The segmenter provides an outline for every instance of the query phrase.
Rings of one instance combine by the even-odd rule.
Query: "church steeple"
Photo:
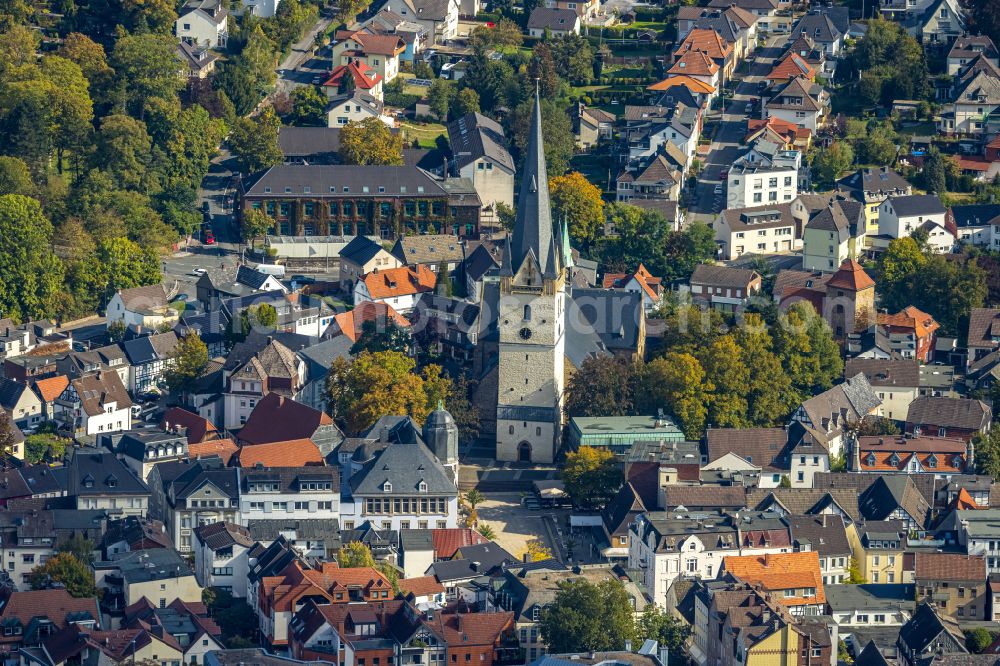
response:
[[[503,266],[504,272],[510,274],[516,273],[525,259],[531,253],[544,278],[555,278],[561,269],[558,249],[554,242],[547,174],[545,160],[539,90],[537,84],[529,138],[524,161],[515,222],[510,245],[510,264]]]

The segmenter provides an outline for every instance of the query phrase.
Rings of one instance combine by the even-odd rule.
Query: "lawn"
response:
[[[914,121],[904,121],[899,124],[898,131],[901,134],[906,134],[914,136],[934,136],[937,131],[934,121],[912,122]]]
[[[437,147],[437,138],[446,134],[446,126],[436,123],[420,123],[408,121],[401,124],[401,128],[405,139],[408,144],[417,139],[421,148],[427,148],[432,149]]]

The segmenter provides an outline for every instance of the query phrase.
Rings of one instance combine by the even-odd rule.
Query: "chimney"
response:
[[[625,652],[632,652],[632,642],[630,639],[626,639],[624,644],[624,648]]]

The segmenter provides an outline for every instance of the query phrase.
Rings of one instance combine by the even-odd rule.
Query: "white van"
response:
[[[284,278],[286,271],[284,265],[274,264],[259,264],[253,268],[260,273],[274,276],[280,278]]]

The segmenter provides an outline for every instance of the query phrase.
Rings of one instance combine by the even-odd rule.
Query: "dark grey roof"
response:
[[[638,348],[640,329],[644,317],[642,294],[634,291],[594,288],[573,288],[567,307],[566,328],[576,327],[580,333],[588,335],[596,334],[605,348],[610,350],[619,349],[625,350]]]
[[[495,274],[499,269],[499,263],[489,250],[486,245],[480,244],[471,252],[465,260],[464,268],[466,276],[476,281],[488,274]]]
[[[901,627],[899,634],[899,640],[910,649],[915,656],[919,655],[923,650],[937,641],[942,632],[950,633],[958,645],[960,651],[964,652],[965,638],[956,621],[947,616],[940,616],[932,604],[925,601],[917,609],[912,618]]]
[[[901,359],[853,358],[847,360],[845,366],[845,376],[853,376],[860,373],[865,375],[872,387],[918,387],[920,383],[920,363],[914,359]]]
[[[340,252],[340,258],[345,259],[357,265],[363,265],[372,259],[383,249],[381,245],[373,240],[366,236],[355,236]]]
[[[806,516],[790,515],[786,517],[790,530],[793,543],[801,545],[808,541],[810,550],[818,552],[820,557],[841,556],[850,556],[852,552],[851,546],[847,536],[846,528],[842,517],[836,514],[822,514],[813,516]]]
[[[276,165],[262,174],[247,190],[247,196],[285,198],[292,196],[305,196],[315,199],[347,197],[354,199],[369,197],[374,198],[391,196],[434,197],[445,196],[446,192],[433,178],[418,168],[406,166],[356,165],[294,165]]]
[[[888,167],[881,167],[877,169],[864,168],[855,172],[838,182],[838,188],[860,193],[867,192],[890,194],[899,191],[906,191],[912,188],[911,184],[899,174]]]
[[[876,611],[880,609],[891,608],[897,608],[912,613],[914,609],[915,588],[914,584],[863,584],[857,585],[846,584],[824,585],[827,603],[833,611],[866,610]]]
[[[460,169],[477,159],[486,157],[513,173],[514,167],[513,159],[507,149],[503,130],[499,123],[478,113],[471,113],[452,122],[447,127],[449,140],[455,164]]]
[[[957,205],[951,207],[951,211],[955,224],[959,229],[973,227],[985,226],[998,223],[996,218],[1000,217],[1000,204],[975,204],[971,205]]]
[[[490,571],[505,564],[511,564],[518,561],[516,557],[495,543],[490,543],[465,546],[460,549],[464,559],[457,559],[434,562],[428,572],[434,575],[439,582],[463,580],[472,578],[486,574]]]
[[[713,286],[745,288],[752,280],[759,277],[758,273],[751,269],[744,269],[721,265],[698,264],[694,270],[689,281],[692,285],[697,284]]]
[[[251,538],[257,541],[270,541],[276,539],[282,534],[294,533],[296,540],[325,540],[329,549],[335,549],[334,543],[339,545],[341,538],[341,532],[338,520],[316,519],[274,518],[276,519],[255,519],[247,521],[247,525]]]
[[[186,498],[203,488],[207,484],[213,485],[221,492],[231,498],[237,498],[239,494],[239,469],[222,467],[220,459],[201,459],[192,464],[173,480],[167,490],[168,501],[173,502]]]
[[[117,438],[112,448],[115,452],[143,462],[147,458],[146,451],[155,451],[162,447],[170,446],[174,447],[178,456],[184,454],[187,449],[187,439],[185,435],[179,435],[162,431],[158,430],[132,430],[123,432],[118,436],[112,435],[109,439],[111,444]]]
[[[807,36],[815,42],[830,43],[845,35],[850,22],[840,28],[835,24],[831,16],[826,13],[827,7],[806,15],[802,17],[795,26],[792,33],[793,37],[800,34]]]
[[[353,495],[382,495],[385,482],[390,483],[394,496],[405,495],[439,495],[457,496],[457,489],[439,461],[420,441],[400,441],[387,447],[371,462],[350,478]],[[421,481],[426,483],[427,489],[424,493],[418,489]]]
[[[319,154],[336,154],[339,150],[339,128],[317,127],[302,127],[282,126],[279,131],[279,145],[285,157],[306,157]]]
[[[287,657],[277,656],[266,652],[260,648],[246,648],[248,649],[212,650],[205,662],[217,666],[308,666],[329,665],[331,661],[301,661]]]
[[[992,415],[990,407],[984,401],[964,398],[951,398],[940,396],[920,396],[909,405],[906,422],[914,426],[919,426],[923,425],[941,427],[951,427],[970,430],[979,430],[991,422]]]
[[[553,31],[563,31],[572,30],[576,23],[578,16],[576,10],[540,7],[536,7],[532,11],[527,24],[528,29],[543,29],[547,28]]]
[[[533,256],[536,264],[544,277],[555,277],[559,271],[557,248],[553,233],[548,181],[545,158],[539,93],[536,88],[535,104],[532,114],[528,145],[525,151],[514,227],[511,240],[504,247],[504,259],[501,270],[503,274],[512,275],[516,274],[528,256]],[[572,10],[552,10],[537,8],[532,12],[547,11],[568,11],[576,16]]]
[[[255,467],[242,469],[241,488],[244,493],[248,492],[250,484],[262,481],[273,481],[279,484],[279,492],[284,494],[299,492],[302,483],[313,482],[331,482],[330,494],[339,494],[340,488],[340,472],[336,467],[313,466],[304,467],[284,467],[262,468]]]
[[[414,551],[420,550],[427,551],[433,551],[433,532],[429,529],[405,529],[399,531],[399,546],[404,553],[409,550]]]
[[[314,366],[309,373],[311,377],[318,371],[324,373],[328,370],[333,360],[337,358],[349,358],[353,343],[350,338],[344,335],[339,335],[302,349],[297,353]]]
[[[236,281],[241,284],[248,286],[254,289],[261,289],[267,280],[271,276],[256,270],[250,266],[244,265],[240,265],[236,275]]]
[[[194,531],[200,542],[204,543],[209,549],[215,551],[235,545],[239,545],[248,548],[253,545],[254,541],[251,537],[248,529],[243,526],[226,522],[218,522],[197,527]]]
[[[117,568],[127,584],[132,584],[177,577],[194,576],[193,572],[185,560],[176,550],[168,548],[158,548],[117,554],[110,561],[94,563],[95,568]]]
[[[24,391],[28,389],[27,385],[7,378],[0,378],[0,406],[10,410],[15,406]]]
[[[895,210],[897,217],[908,217],[912,216],[940,214],[947,213],[938,195],[930,194],[925,195],[910,195],[890,198],[890,203]]]
[[[135,476],[133,472],[110,452],[91,449],[80,449],[75,452],[69,465],[69,473],[67,495],[72,496],[111,495],[148,495],[150,491],[147,485]]]
[[[927,519],[930,510],[930,506],[908,476],[900,475],[879,476],[858,498],[858,507],[865,520],[887,520],[898,507],[906,512],[921,527]]]

